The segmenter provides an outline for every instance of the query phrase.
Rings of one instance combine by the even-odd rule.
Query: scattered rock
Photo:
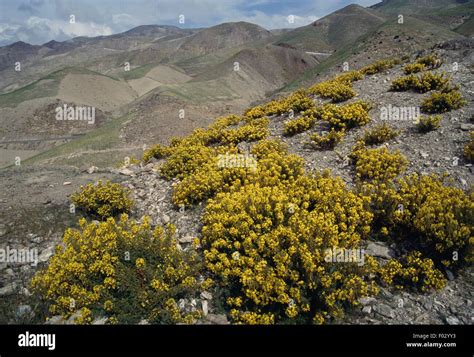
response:
[[[132,170],[128,168],[123,168],[118,170],[118,173],[126,176],[135,176],[135,172]]]
[[[55,248],[56,247],[52,246],[47,248],[42,251],[38,258],[38,261],[42,263],[47,262],[52,255],[54,254]]]
[[[458,325],[460,324],[460,320],[457,318],[453,316],[447,316],[445,319],[446,323],[450,325]]]
[[[188,236],[190,235],[178,238],[179,243],[184,244],[189,244],[193,242],[194,238],[193,236]]]
[[[106,317],[101,317],[94,319],[92,323],[92,325],[105,325],[107,322],[108,318]]]
[[[25,318],[34,316],[34,314],[31,306],[29,305],[19,305],[16,312],[16,316],[19,318]]]
[[[170,217],[166,214],[165,213],[162,217],[162,223],[166,225],[167,224],[170,222]]]
[[[362,312],[367,313],[365,314],[370,314],[372,311],[372,306],[364,306],[362,310]]]
[[[14,294],[17,288],[17,283],[15,282],[11,282],[13,283],[10,283],[1,288],[0,289],[0,296],[6,296]]]
[[[210,292],[204,291],[202,293],[201,291],[200,297],[203,299],[208,300],[212,300],[212,294]]]
[[[208,314],[206,317],[206,321],[207,321],[212,324],[221,325],[228,325],[229,323],[228,319],[227,319],[226,315],[222,314]]]
[[[393,251],[390,247],[388,247],[386,243],[382,242],[369,242],[365,250],[365,253],[372,256],[386,259],[390,259],[394,257],[395,257],[395,255]]]
[[[460,129],[464,131],[469,131],[474,130],[474,124],[466,123],[461,123],[460,125]]]
[[[64,182],[63,181],[63,186],[67,186],[72,184],[72,182],[68,181]]]
[[[393,309],[389,306],[385,304],[380,304],[374,307],[375,312],[384,317],[386,317],[392,319],[393,319],[395,315]]]
[[[54,316],[53,316],[46,321],[45,324],[48,325],[63,325],[66,323],[66,319],[65,321],[62,316],[58,315]]]
[[[209,311],[208,310],[208,302],[207,300],[203,300],[201,303],[202,305],[203,315],[206,316],[207,316]]]
[[[87,173],[92,174],[98,171],[98,167],[96,166],[92,166],[87,169]]]

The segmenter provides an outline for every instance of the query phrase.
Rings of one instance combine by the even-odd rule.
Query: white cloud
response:
[[[67,21],[59,20],[52,20],[44,18],[34,17],[30,17],[25,24],[28,29],[38,29],[46,32],[53,38],[59,35],[64,34],[71,37],[82,36],[95,37],[93,36],[110,35],[114,33],[109,26],[97,24],[92,22],[79,22],[71,23]]]

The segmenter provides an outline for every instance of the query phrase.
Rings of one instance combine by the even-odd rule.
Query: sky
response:
[[[304,26],[336,10],[353,3],[365,6],[373,5],[381,0],[0,0],[0,47],[18,41],[22,41],[33,44],[42,44],[52,40],[62,41],[79,36],[91,37],[119,33],[140,25],[156,24],[161,25],[172,25],[185,28],[207,27],[226,22],[245,21],[257,24],[267,29],[288,28]],[[74,17],[75,23],[69,21]]]

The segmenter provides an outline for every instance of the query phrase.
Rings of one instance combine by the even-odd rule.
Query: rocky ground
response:
[[[172,223],[177,227],[178,244],[186,250],[192,239],[200,234],[200,217],[204,206],[198,205],[191,209],[178,209],[171,204],[171,196],[174,183],[161,179],[157,172],[159,163],[154,162],[147,165],[133,165],[123,169],[91,168],[88,172],[69,167],[28,167],[4,169],[0,173],[3,188],[0,194],[0,247],[38,247],[40,264],[35,268],[27,264],[10,266],[3,262],[0,266],[0,322],[9,323],[39,322],[35,313],[39,305],[30,298],[27,282],[35,271],[46,264],[66,227],[74,225],[77,218],[69,212],[69,195],[78,189],[79,185],[107,178],[119,182],[132,189],[136,206],[131,215],[138,219],[144,215],[150,215],[153,225]],[[408,172],[449,174],[454,185],[467,190],[473,183],[473,167],[463,158],[462,149],[469,137],[469,131],[474,129],[472,118],[474,111],[472,84],[473,58],[473,43],[435,48],[445,63],[439,70],[448,72],[459,87],[468,105],[459,110],[444,114],[440,129],[424,134],[417,133],[411,121],[388,121],[389,125],[401,131],[400,135],[386,144],[390,149],[399,150],[409,159]],[[348,324],[472,324],[474,320],[472,309],[474,272],[471,266],[455,274],[447,270],[448,284],[443,290],[426,294],[385,289],[375,298],[362,299],[360,307],[351,311],[341,323]],[[323,124],[318,124],[313,130],[291,137],[283,137],[283,128],[286,116],[271,118],[271,136],[279,138],[288,143],[291,151],[305,158],[308,171],[330,168],[334,175],[341,176],[351,187],[354,175],[353,167],[345,160],[356,140],[366,128],[351,130],[334,151],[316,151],[307,147],[310,134],[327,129]],[[381,122],[380,109],[384,106],[419,106],[424,95],[410,92],[393,93],[389,91],[390,81],[402,74],[400,65],[384,73],[371,76],[353,84],[359,99],[369,100],[374,106],[370,113],[372,121],[367,128]],[[180,301],[183,306],[188,305],[203,309],[207,316],[201,323],[228,323],[218,303],[210,293],[204,293],[198,301]],[[395,247],[383,242],[367,242],[367,253],[383,260],[399,254]],[[53,323],[69,323],[54,317]],[[454,62],[458,62],[458,69],[453,71]],[[95,323],[104,322],[98,318]]]

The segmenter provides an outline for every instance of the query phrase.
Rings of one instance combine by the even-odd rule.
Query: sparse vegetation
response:
[[[384,123],[383,124],[379,124],[375,126],[371,129],[365,131],[362,139],[365,145],[378,145],[390,140],[394,138],[399,135],[399,131],[395,130],[388,125]]]
[[[416,125],[418,131],[422,133],[425,133],[436,129],[440,127],[441,119],[442,121],[442,116],[440,115],[433,115],[431,116],[420,116],[419,120]]]
[[[312,146],[318,149],[333,149],[338,143],[342,141],[345,133],[343,129],[338,131],[332,128],[329,133],[323,134],[318,134],[316,133],[310,136]]]
[[[423,100],[421,110],[426,113],[442,113],[447,112],[458,109],[465,105],[466,101],[462,97],[461,93],[457,90],[452,90],[447,92],[435,92]]]
[[[474,131],[471,131],[470,134],[470,141],[465,145],[463,150],[465,158],[470,162],[474,162]]]

